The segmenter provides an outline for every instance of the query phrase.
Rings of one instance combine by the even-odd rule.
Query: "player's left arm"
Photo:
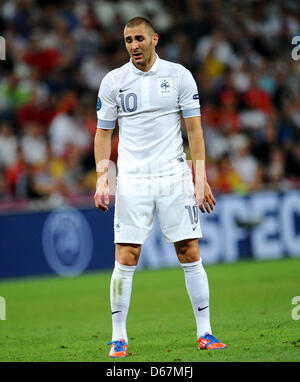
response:
[[[196,201],[202,213],[205,213],[205,209],[209,214],[213,211],[216,201],[207,180],[205,162],[205,144],[203,132],[201,124],[201,116],[192,116],[194,117],[184,118],[186,127],[189,145],[195,177],[195,191]]]

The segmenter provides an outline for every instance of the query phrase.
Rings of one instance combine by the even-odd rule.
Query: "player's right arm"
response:
[[[109,198],[108,172],[108,165],[111,152],[111,147],[112,129],[108,130],[97,128],[94,141],[94,151],[96,166],[97,178],[96,191],[94,195],[95,206],[100,209],[106,212],[108,210]]]
[[[115,122],[117,118],[117,107],[114,82],[112,77],[109,73],[102,80],[99,90],[97,102],[97,129],[94,141],[94,153],[96,165],[97,178],[96,191],[94,195],[95,206],[100,209],[106,212],[108,210],[109,198],[108,171],[108,167],[111,151],[111,143],[113,130],[115,126]]]

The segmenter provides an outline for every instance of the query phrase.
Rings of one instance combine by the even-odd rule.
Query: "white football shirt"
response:
[[[97,127],[103,129],[113,129],[117,119],[119,126],[118,167],[118,176],[137,176],[168,175],[175,172],[182,167],[182,162],[186,162],[180,125],[180,116],[187,118],[200,115],[199,97],[196,83],[190,71],[181,65],[164,60],[156,56],[156,60],[148,72],[144,72],[135,67],[131,60],[120,68],[110,71],[102,80],[98,94],[97,111]]]

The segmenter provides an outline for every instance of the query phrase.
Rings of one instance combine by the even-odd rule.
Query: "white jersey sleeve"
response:
[[[199,96],[198,92],[197,85],[190,71],[184,67],[180,65],[181,69],[179,72],[179,103],[183,118],[187,118],[196,116],[200,116],[200,111]]]
[[[115,123],[117,119],[117,107],[118,107],[115,96],[115,89],[114,82],[112,76],[108,73],[103,79],[100,85],[97,100],[97,127],[104,129],[112,129],[115,127]]]

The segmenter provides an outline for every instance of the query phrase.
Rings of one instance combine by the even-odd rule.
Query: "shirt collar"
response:
[[[135,66],[132,62],[132,60],[130,57],[130,63],[133,70],[136,74],[143,75],[147,75],[151,73],[156,73],[159,65],[160,59],[158,55],[156,53],[156,59],[155,61],[149,70],[149,71],[146,72],[142,71]]]

